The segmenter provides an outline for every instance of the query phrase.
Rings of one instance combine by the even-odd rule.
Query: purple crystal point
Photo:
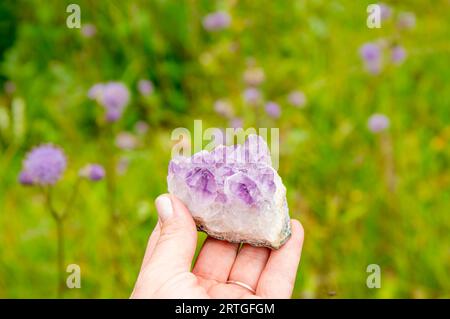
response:
[[[261,195],[258,187],[256,183],[248,176],[242,173],[236,173],[228,178],[226,181],[225,190],[225,194],[242,202],[249,206],[257,204]]]

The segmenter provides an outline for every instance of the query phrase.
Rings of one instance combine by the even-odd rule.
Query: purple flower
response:
[[[392,10],[388,5],[383,3],[380,3],[378,4],[380,8],[381,20],[386,20],[390,18],[392,14]]]
[[[217,186],[213,173],[209,170],[205,168],[196,167],[189,171],[186,175],[185,179],[187,186],[194,190],[203,197],[216,196]]]
[[[22,171],[21,173],[20,171],[19,177],[18,179],[21,184],[26,186],[31,185],[33,185],[33,180],[31,176],[28,172],[24,171]]]
[[[281,114],[281,110],[279,105],[277,103],[270,101],[265,105],[266,114],[267,113],[270,117],[275,118],[279,118]]]
[[[382,54],[381,49],[378,44],[372,43],[365,43],[360,49],[360,55],[363,60],[366,69],[369,73],[374,74],[378,74],[381,70],[381,62]]]
[[[249,104],[251,104],[253,105],[258,103],[261,99],[261,94],[260,90],[256,88],[250,87],[245,90],[243,94],[244,101]]]
[[[230,121],[230,126],[235,129],[240,128],[244,127],[243,126],[243,120],[240,118],[236,118],[238,117],[234,118]]]
[[[105,108],[107,112],[107,119],[110,121],[115,121],[120,118],[124,109],[129,101],[129,92],[127,88],[123,83],[117,82],[108,82],[103,89],[101,103]]]
[[[290,104],[296,107],[303,107],[306,103],[306,97],[304,93],[300,91],[292,91],[288,96],[288,100]]]
[[[89,24],[84,24],[81,29],[81,32],[84,37],[88,38],[92,37],[96,34],[97,30],[95,26],[95,25],[88,23]]]
[[[149,124],[144,121],[137,121],[134,127],[135,132],[139,135],[144,135],[148,132],[149,128]]]
[[[28,153],[24,161],[21,175],[19,178],[21,182],[26,182],[27,184],[52,185],[56,183],[60,178],[65,170],[67,164],[65,155],[61,149],[50,144],[45,144],[34,148]]]
[[[406,58],[406,51],[402,46],[398,45],[395,45],[391,50],[391,59],[394,64],[401,64]]]
[[[410,12],[401,12],[398,16],[397,26],[401,29],[411,29],[415,27],[416,23],[416,17],[414,13]]]
[[[145,79],[141,79],[138,83],[138,89],[141,95],[146,96],[148,96],[153,93],[154,88],[153,83],[149,80]]]
[[[256,183],[250,177],[243,173],[239,172],[227,178],[225,184],[225,195],[226,195],[239,200],[245,204],[251,206],[257,203],[261,195],[260,191]]]
[[[228,13],[221,11],[217,11],[219,12],[214,12],[207,15],[203,18],[203,27],[208,31],[218,31],[226,28],[230,25],[231,21],[231,17]]]
[[[369,130],[373,133],[378,133],[383,131],[387,129],[388,128],[390,123],[388,117],[383,114],[374,114],[369,118],[368,122],[368,126]]]
[[[90,179],[92,181],[98,181],[103,179],[105,175],[105,172],[104,167],[98,164],[89,164],[79,170],[79,176]]]
[[[263,69],[261,68],[250,68],[245,71],[244,76],[244,82],[249,86],[257,86],[261,84],[265,79],[265,74]]]
[[[233,109],[232,105],[228,102],[224,100],[217,100],[214,104],[214,109],[217,114],[218,112],[218,114],[228,118],[232,116],[233,114]]]
[[[128,132],[120,132],[116,137],[116,146],[121,149],[124,150],[132,150],[136,148],[138,143],[136,136]]]
[[[127,87],[123,83],[119,82],[109,82],[105,84],[100,83],[95,85],[89,90],[88,94],[89,98],[94,99],[101,105],[105,108],[106,112],[105,118],[109,122],[113,122],[117,121],[121,117],[124,110],[129,101],[130,95]]]

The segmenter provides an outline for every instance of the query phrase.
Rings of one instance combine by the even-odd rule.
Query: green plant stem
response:
[[[45,191],[47,202],[47,206],[56,224],[57,236],[57,265],[56,263],[57,269],[58,278],[57,285],[57,297],[61,298],[63,297],[65,285],[64,280],[64,265],[65,261],[64,242],[63,216],[56,211],[53,206],[52,199],[51,188],[47,188]]]
[[[63,218],[58,218],[60,219],[56,219],[57,231],[57,259],[58,281],[58,298],[62,298],[63,296],[65,286],[64,277],[64,266],[65,258],[64,243],[64,239]]]

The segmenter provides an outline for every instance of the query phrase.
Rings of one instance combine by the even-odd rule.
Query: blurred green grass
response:
[[[151,128],[135,151],[117,151],[116,157],[125,156],[130,162],[126,173],[117,177],[117,199],[121,219],[111,226],[106,183],[84,184],[66,225],[66,262],[81,265],[82,289],[67,290],[66,297],[128,297],[134,284],[149,234],[156,221],[153,198],[166,191],[166,173],[171,149],[170,132],[178,126],[192,128],[193,119],[202,119],[204,126],[227,127],[228,121],[215,114],[212,106],[215,100],[225,98],[231,101],[246,126],[280,127],[280,172],[287,187],[291,215],[303,223],[306,235],[301,264],[294,293],[294,298],[390,298],[450,297],[450,216],[450,172],[449,168],[450,114],[450,5],[448,1],[385,1],[396,11],[415,12],[418,26],[400,34],[391,20],[377,31],[365,27],[367,1],[128,1],[80,1],[83,22],[95,25],[97,32],[93,38],[84,38],[78,29],[68,29],[65,24],[67,1],[6,1],[0,3],[0,75],[3,83],[13,81],[16,87],[15,93],[0,92],[0,105],[11,117],[11,123],[0,135],[0,297],[54,297],[56,276],[56,237],[53,223],[37,190],[21,186],[16,182],[23,156],[32,146],[44,142],[53,142],[63,147],[69,158],[69,168],[56,190],[60,205],[71,189],[78,169],[87,162],[108,162],[100,144],[122,130],[132,131],[137,120],[147,121]],[[87,99],[87,92],[94,83],[119,79],[129,86],[133,96],[123,119],[108,132],[96,122],[98,107]],[[364,73],[358,53],[361,44],[381,38],[399,41],[409,53],[406,61],[399,67],[388,66],[378,77]],[[278,121],[262,116],[242,103],[243,74],[250,60],[265,70],[266,79],[261,86],[266,98],[280,102],[282,115]],[[387,159],[383,147],[383,138],[370,133],[367,128],[367,118],[378,111],[390,117],[391,127],[384,137],[392,143],[392,154]],[[201,18],[217,8],[229,11],[232,17],[231,28],[210,34],[202,29]],[[366,266],[379,263],[382,273],[382,288],[373,290],[366,287]],[[309,100],[305,109],[297,109],[287,104],[286,95],[294,89],[302,89]],[[149,98],[140,97],[135,84],[142,78],[152,79],[156,92]],[[21,98],[25,104],[24,119],[19,121],[11,104]],[[397,183],[393,192],[385,175],[394,170]],[[119,240],[112,240],[115,231]]]

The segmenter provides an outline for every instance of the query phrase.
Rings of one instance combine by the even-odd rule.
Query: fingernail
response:
[[[165,222],[168,219],[173,215],[173,209],[171,199],[166,195],[161,195],[156,199],[155,204],[157,208],[158,214],[161,220],[161,222]]]

